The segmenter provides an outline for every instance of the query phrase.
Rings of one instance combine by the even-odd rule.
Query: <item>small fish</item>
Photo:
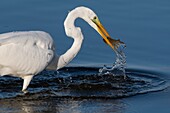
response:
[[[111,38],[112,37],[107,37],[107,40],[111,43],[109,44],[105,41],[105,39],[102,40],[107,44],[110,45],[114,51],[117,51],[118,47],[119,48],[122,44],[124,49],[126,46],[124,42],[120,41],[120,39],[116,40]]]

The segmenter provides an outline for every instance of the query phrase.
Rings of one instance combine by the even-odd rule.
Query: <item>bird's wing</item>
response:
[[[0,45],[13,44],[22,44],[24,45],[30,43],[28,44],[32,44],[36,45],[35,44],[41,48],[43,49],[47,49],[51,48],[49,49],[53,48],[53,41],[51,37],[48,33],[41,31],[28,31],[26,32],[15,32],[5,33],[0,35]]]
[[[18,74],[36,74],[40,72],[44,69],[46,68],[46,67],[51,61],[54,55],[53,41],[52,39],[47,33],[43,32],[16,32],[18,33],[13,33],[5,35],[3,38],[1,34],[0,37],[0,74],[4,71],[4,67],[7,67],[14,71]]]

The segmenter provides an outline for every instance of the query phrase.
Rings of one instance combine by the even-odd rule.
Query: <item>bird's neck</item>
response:
[[[65,21],[64,20],[64,25],[65,31],[67,36],[73,38],[74,40],[74,41],[70,49],[67,50],[64,54],[60,56],[58,61],[58,65],[57,69],[61,68],[67,65],[77,54],[80,50],[83,40],[84,39],[80,28],[75,26],[74,23],[76,19],[82,17],[80,18],[84,17],[82,15],[83,13],[76,9],[72,11],[68,14],[68,15]]]
[[[74,40],[74,41],[70,49],[68,49],[65,53],[60,56],[55,56],[52,62],[48,67],[48,69],[52,69],[53,71],[53,69],[57,70],[67,65],[77,54],[80,50],[83,40],[84,39],[80,28],[79,27],[75,27],[74,22],[77,18],[81,17],[81,15],[82,13],[77,10],[70,12],[67,17],[64,23],[65,30],[66,34],[68,37],[72,37]]]
[[[81,38],[82,35],[81,30],[80,28],[75,26],[75,20],[78,18],[80,18],[86,21],[87,21],[85,17],[84,19],[85,12],[83,11],[77,10],[79,9],[75,9],[71,11],[68,15],[64,22],[64,24],[65,32],[68,37],[72,37],[73,39],[77,38]]]
[[[63,67],[67,65],[78,53],[80,50],[83,40],[84,39],[75,39],[73,43],[73,44],[70,49],[67,50],[64,54],[59,57],[58,64],[58,68],[57,66],[58,69]]]
[[[52,70],[57,70],[67,65],[77,54],[80,50],[83,40],[83,38],[78,38],[80,39],[74,39],[74,41],[70,49],[69,49],[63,54],[59,56],[57,55],[55,55],[52,61],[48,66],[47,69]]]

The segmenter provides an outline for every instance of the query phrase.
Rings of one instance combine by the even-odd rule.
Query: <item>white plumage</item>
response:
[[[22,75],[34,75],[42,71],[51,61],[54,55],[54,52],[53,41],[49,34],[46,33],[41,31],[29,31],[27,32],[15,32],[7,33],[0,35],[0,68],[0,75],[7,75],[16,74],[13,76],[21,76],[22,78]]]

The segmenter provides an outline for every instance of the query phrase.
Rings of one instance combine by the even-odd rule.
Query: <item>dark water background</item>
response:
[[[73,0],[60,1],[52,0],[0,0],[0,33],[12,31],[41,30],[45,31],[51,34],[55,41],[57,48],[57,53],[60,54],[64,53],[72,44],[72,39],[66,37],[63,26],[64,19],[70,10],[81,5],[89,7],[95,11],[103,24],[112,37],[118,39],[118,38],[125,42],[127,47],[125,51],[127,58],[127,68],[135,70],[137,69],[149,72],[156,72],[158,77],[163,79],[169,81],[170,77],[170,49],[169,45],[170,39],[170,0],[106,0],[101,0],[96,1],[86,0],[87,1]],[[4,111],[9,112],[11,108],[15,112],[46,112],[44,111],[53,112],[108,112],[139,113],[143,112],[147,113],[154,112],[170,113],[170,89],[168,88],[160,92],[152,93],[121,99],[79,99],[81,100],[58,99],[36,100],[28,101],[22,98],[16,103],[15,99],[11,100],[0,100],[0,112]],[[70,64],[70,66],[88,66],[93,67],[113,64],[115,60],[115,55],[111,48],[104,44],[102,38],[87,24],[78,18],[76,25],[81,27],[85,38],[81,51],[77,56]],[[11,107],[14,103],[15,105]]]

